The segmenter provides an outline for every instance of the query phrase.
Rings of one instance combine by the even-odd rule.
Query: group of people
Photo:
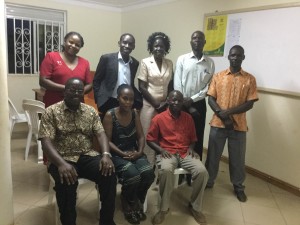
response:
[[[140,66],[138,61],[130,55],[135,48],[135,37],[128,33],[122,34],[119,40],[119,52],[102,55],[98,64],[93,81],[89,74],[89,62],[76,54],[84,44],[82,36],[76,32],[70,32],[65,36],[62,52],[48,52],[40,66],[40,85],[46,89],[44,99],[47,111],[42,115],[39,135],[45,155],[49,161],[48,171],[55,181],[56,196],[60,214],[60,219],[63,225],[76,225],[76,191],[79,177],[94,181],[99,187],[101,205],[99,225],[115,225],[114,218],[116,187],[117,182],[122,184],[121,201],[125,219],[132,224],[138,224],[148,218],[142,209],[147,193],[155,178],[155,167],[158,167],[160,204],[159,209],[152,219],[152,224],[162,224],[170,208],[170,197],[173,187],[173,173],[176,168],[180,167],[190,172],[193,190],[187,206],[198,224],[205,224],[206,220],[202,210],[204,190],[212,187],[217,176],[219,163],[226,140],[228,141],[230,175],[236,196],[242,202],[248,200],[244,192],[246,137],[247,126],[246,113],[258,99],[255,78],[240,67],[245,58],[244,49],[238,45],[231,47],[228,57],[230,64],[229,68],[216,74],[213,60],[203,54],[203,48],[206,42],[204,32],[196,31],[192,33],[190,42],[192,51],[178,58],[174,74],[172,61],[166,58],[171,46],[169,37],[163,32],[152,33],[147,40],[147,45],[150,56],[142,60]],[[206,108],[205,98],[208,94],[208,104],[214,112],[212,119],[206,163],[202,164],[203,139],[205,126]],[[84,95],[93,89],[98,111],[83,103]],[[138,89],[133,82],[137,73]],[[100,147],[95,149],[93,145],[95,139]]]

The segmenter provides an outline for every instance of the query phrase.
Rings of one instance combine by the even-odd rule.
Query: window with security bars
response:
[[[25,74],[23,75],[37,74],[39,70],[39,67],[46,53],[52,51],[60,51],[66,29],[66,13],[65,11],[40,8],[36,8],[18,5],[13,5],[7,4],[6,7],[7,32],[8,60],[8,73],[11,74]]]

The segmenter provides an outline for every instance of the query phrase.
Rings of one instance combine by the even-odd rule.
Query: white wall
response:
[[[118,51],[118,45],[117,43],[119,39],[121,30],[121,13],[117,12],[105,11],[102,9],[87,7],[64,4],[47,0],[39,1],[41,0],[29,0],[25,1],[21,0],[9,0],[4,3],[15,3],[19,4],[50,8],[53,9],[67,10],[67,31],[77,31],[83,36],[85,43],[84,47],[80,50],[79,55],[89,60],[90,64],[91,70],[95,70],[101,54]],[[8,93],[18,110],[22,110],[21,103],[22,105],[22,99],[27,98],[34,98],[33,88],[39,88],[38,75],[26,76],[15,75],[13,76],[8,76]]]
[[[259,92],[260,100],[255,104],[253,109],[248,114],[248,123],[249,129],[247,143],[247,147],[246,164],[251,167],[277,178],[297,187],[300,187],[300,165],[299,161],[300,157],[300,130],[299,126],[300,98]],[[154,31],[164,31],[171,39],[171,52],[167,57],[171,59],[175,63],[178,56],[191,51],[189,43],[191,33],[196,30],[203,30],[203,21],[205,13],[212,13],[216,11],[225,11],[246,8],[278,4],[289,3],[292,1],[276,0],[250,0],[246,1],[234,0],[180,0],[175,2],[169,3],[155,7],[141,9],[134,12],[130,11],[122,14],[122,31],[130,31],[135,33],[137,41],[137,48],[134,53],[139,59],[147,57],[146,44],[147,37]],[[212,116],[212,112],[208,106],[207,121],[204,144],[207,148],[209,130],[209,122]],[[246,57],[246,61],[251,59]],[[226,150],[223,154],[227,155]],[[245,52],[247,57],[247,48]]]
[[[7,78],[6,74],[7,68],[6,48],[5,25],[5,20],[4,1],[0,0],[0,19],[1,17],[0,26],[0,82],[1,86],[0,91],[0,134],[0,174],[1,179],[0,192],[0,223],[4,225],[8,225],[13,224],[13,198],[12,183],[11,162],[10,145],[11,147],[10,138],[10,128],[8,119],[9,117],[7,87]]]

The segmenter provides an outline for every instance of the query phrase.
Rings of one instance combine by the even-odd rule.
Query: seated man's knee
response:
[[[194,172],[195,175],[202,174],[206,176],[207,175],[208,177],[208,173],[204,165],[199,161],[198,165],[196,167],[195,165]]]

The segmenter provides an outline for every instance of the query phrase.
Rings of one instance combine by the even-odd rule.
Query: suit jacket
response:
[[[106,103],[106,102],[112,95],[118,79],[118,52],[114,53],[106,54],[101,56],[96,70],[93,82],[94,98],[97,105],[98,109]],[[134,85],[135,76],[139,65],[139,62],[135,58],[131,57],[132,61],[130,63],[131,81],[131,85],[134,91],[135,100],[134,103],[134,107],[138,109],[142,107],[143,102],[141,93],[137,89]]]

